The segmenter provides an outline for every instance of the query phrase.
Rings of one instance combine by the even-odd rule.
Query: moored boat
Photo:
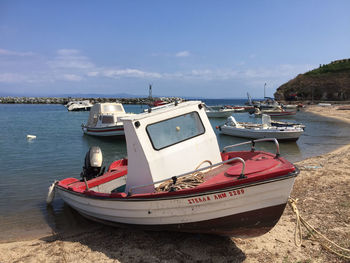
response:
[[[304,131],[305,126],[298,124],[283,123],[281,122],[272,124],[270,116],[264,114],[262,117],[262,124],[249,123],[237,122],[233,116],[229,117],[226,123],[218,127],[221,133],[224,134],[233,136],[253,139],[268,138],[275,138],[279,140],[288,141],[297,141]]]
[[[124,136],[124,128],[122,123],[121,118],[131,115],[131,113],[126,113],[121,103],[96,103],[90,111],[89,118],[86,124],[82,124],[82,129],[84,134],[96,136]]]
[[[73,101],[69,102],[64,106],[66,107],[68,111],[89,111],[93,105],[89,100],[83,100],[81,101]]]
[[[209,118],[226,118],[232,115],[236,110],[236,109],[223,108],[219,107],[220,108],[210,106],[206,106],[206,113]]]
[[[280,107],[278,108],[277,108],[269,110],[261,110],[258,108],[255,109],[254,116],[257,117],[262,117],[263,114],[268,115],[273,118],[276,117],[292,117],[296,115],[296,111],[292,110],[290,111],[285,110]]]
[[[254,146],[257,141],[253,142],[251,151],[228,151],[228,149],[238,145],[229,145],[220,152],[216,136],[207,117],[203,103],[196,101],[190,101],[123,118],[127,146],[128,158],[118,160],[112,163],[104,173],[101,151],[96,147],[91,149],[86,156],[82,179],[66,178],[54,184],[54,189],[66,203],[88,218],[110,224],[125,224],[153,230],[168,230],[247,237],[260,235],[270,230],[278,221],[284,210],[296,176],[298,172],[295,166],[280,156],[277,139],[264,139],[259,141],[271,140],[277,145],[275,154],[255,150]]]

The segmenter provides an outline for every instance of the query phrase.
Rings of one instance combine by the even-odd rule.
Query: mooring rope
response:
[[[159,185],[156,189],[157,192],[169,191],[173,191],[190,188],[193,188],[204,182],[204,173],[207,171],[203,171],[201,172],[195,172],[192,174],[178,178],[177,177],[176,182],[175,184],[173,180],[170,180],[166,181]],[[206,160],[200,163],[195,169],[196,170],[203,164],[207,162],[210,165],[212,165],[212,161]],[[209,171],[212,169],[211,167],[206,170],[210,170]]]
[[[350,256],[346,254],[350,253],[350,249],[349,249],[342,247],[330,240],[325,236],[318,231],[303,218],[300,214],[296,204],[297,204],[298,199],[289,198],[288,203],[292,209],[296,216],[296,225],[294,238],[295,244],[296,246],[300,247],[302,243],[302,225],[303,225],[315,240],[319,242],[322,247],[331,252],[334,253],[339,256],[350,260]],[[332,245],[341,251],[341,252],[336,251],[335,249],[331,247]],[[326,242],[330,243],[330,245],[326,244]]]

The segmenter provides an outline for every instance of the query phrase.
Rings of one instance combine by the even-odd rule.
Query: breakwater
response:
[[[96,97],[98,98],[84,97],[77,98],[65,97],[0,97],[0,104],[62,104],[66,104],[71,101],[88,100],[92,103],[111,102],[119,102],[123,104],[149,104],[157,100],[161,100],[167,103],[184,100],[177,97],[172,97],[150,98],[149,97],[143,98],[104,98]]]

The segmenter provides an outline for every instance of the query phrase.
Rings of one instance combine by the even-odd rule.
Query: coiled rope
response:
[[[295,233],[294,237],[295,245],[299,247],[302,245],[302,225],[303,225],[315,240],[319,242],[322,247],[331,252],[334,253],[339,256],[348,259],[350,259],[350,250],[340,246],[330,240],[318,231],[303,218],[300,214],[296,204],[297,204],[298,199],[289,198],[288,203],[292,209],[296,216],[296,224]],[[334,249],[337,249],[341,252],[339,252]]]
[[[204,182],[204,173],[207,172],[206,169],[205,171],[199,172],[195,172],[189,175],[181,177],[176,179],[175,183],[171,180],[166,181],[161,184],[156,188],[156,192],[171,191],[181,190],[182,189],[193,188]],[[195,169],[196,171],[203,164],[207,162],[210,165],[212,165],[212,161],[206,160],[200,163]],[[213,168],[208,168],[207,170],[211,170]]]

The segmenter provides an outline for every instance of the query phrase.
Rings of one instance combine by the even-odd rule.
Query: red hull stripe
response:
[[[114,129],[108,129],[100,130],[102,129],[96,130],[87,129],[87,132],[105,132],[120,131],[124,131],[124,128],[118,128]]]

